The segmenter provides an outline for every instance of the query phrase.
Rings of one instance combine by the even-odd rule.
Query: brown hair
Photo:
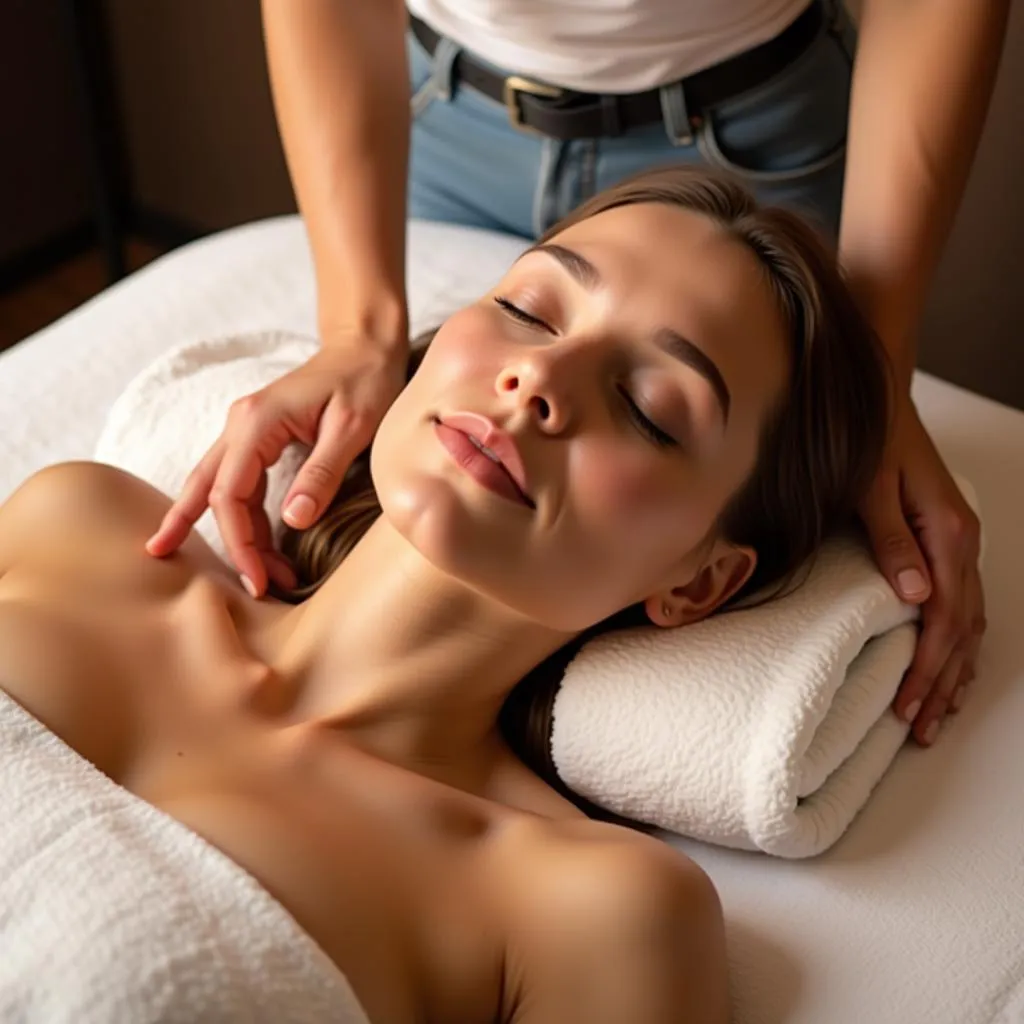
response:
[[[754,573],[730,605],[755,593],[772,598],[791,585],[827,536],[853,523],[858,502],[876,472],[888,428],[889,376],[884,352],[843,282],[835,257],[816,232],[796,215],[780,208],[761,208],[744,188],[728,176],[692,168],[666,168],[637,175],[591,198],[544,234],[542,243],[571,225],[618,206],[654,202],[685,208],[709,217],[756,255],[789,329],[791,367],[788,387],[763,429],[755,468],[720,514],[717,531],[731,542],[752,547],[758,555]],[[568,790],[555,773],[550,747],[554,698],[566,667],[581,645],[602,631],[647,622],[642,604],[626,609],[590,629],[535,668],[512,691],[502,711],[499,726],[515,753],[546,781],[595,817],[615,818]],[[301,586],[288,599],[301,600],[311,595],[351,549],[380,512],[370,476],[368,450],[353,463],[338,494],[321,520],[308,531],[286,533],[284,551],[294,562]],[[414,342],[407,377],[415,373],[433,331]]]

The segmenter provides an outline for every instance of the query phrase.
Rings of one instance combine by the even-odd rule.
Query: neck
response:
[[[502,749],[496,726],[499,711],[507,695],[523,676],[572,637],[545,628],[437,570],[381,516],[312,598],[284,613],[264,636],[266,661],[294,685],[297,698],[291,714],[296,721],[341,728],[392,761],[413,765],[481,766]]]

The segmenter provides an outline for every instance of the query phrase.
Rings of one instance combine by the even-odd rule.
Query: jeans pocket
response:
[[[836,35],[827,30],[792,66],[761,87],[705,111],[703,124],[697,133],[697,144],[704,159],[756,185],[798,185],[825,173],[844,160],[852,69],[849,57]]]
[[[708,118],[697,136],[697,145],[704,159],[708,164],[719,167],[756,185],[769,185],[796,184],[813,177],[833,167],[845,158],[846,149],[845,139],[814,159],[801,161],[790,167],[769,169],[750,166],[726,155],[715,134],[713,120]]]

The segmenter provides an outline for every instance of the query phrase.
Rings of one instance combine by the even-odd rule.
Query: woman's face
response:
[[[435,566],[530,619],[567,632],[578,631],[637,601],[718,603],[730,595],[710,593],[727,583],[702,569],[731,548],[708,536],[717,516],[754,467],[762,425],[784,389],[789,357],[784,325],[763,270],[751,252],[702,215],[664,204],[637,204],[596,214],[521,257],[492,292],[451,317],[438,332],[415,376],[386,414],[374,442],[370,468],[385,517]],[[505,468],[478,451],[468,434],[495,451]]]

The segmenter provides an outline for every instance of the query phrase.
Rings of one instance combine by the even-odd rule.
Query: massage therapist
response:
[[[263,18],[273,94],[285,152],[314,256],[322,348],[306,365],[232,406],[224,432],[194,471],[148,548],[155,556],[173,552],[208,505],[212,508],[231,558],[257,596],[272,577],[287,587],[294,579],[284,558],[272,551],[263,503],[265,472],[295,438],[314,448],[285,499],[285,520],[301,528],[317,520],[403,384],[408,347],[404,270],[406,215],[535,236],[587,197],[635,171],[672,162],[717,164],[738,174],[763,200],[799,207],[835,238],[853,289],[892,358],[899,394],[885,462],[860,512],[880,567],[899,594],[923,608],[916,656],[893,705],[921,743],[930,744],[946,711],[955,711],[972,677],[986,620],[977,559],[980,529],[922,424],[909,394],[921,307],[962,194],[987,111],[1005,31],[1010,0],[863,0],[858,32],[837,0],[407,0],[263,0]]]

